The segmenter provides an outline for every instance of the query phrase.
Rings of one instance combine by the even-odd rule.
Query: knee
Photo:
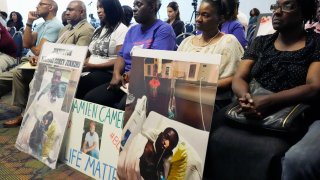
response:
[[[12,71],[13,75],[13,79],[22,79],[23,78],[22,73],[20,69],[15,69]]]
[[[314,167],[319,159],[314,156],[316,154],[311,153],[307,153],[302,147],[293,146],[285,155],[282,162],[284,171],[285,170],[287,169],[299,171],[303,171],[303,169],[306,169]],[[313,153],[318,153],[316,152],[315,152]]]
[[[96,93],[93,93],[90,91],[84,95],[83,100],[91,102],[96,102],[97,101],[97,97]]]

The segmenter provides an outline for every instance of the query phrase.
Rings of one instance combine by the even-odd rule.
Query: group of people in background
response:
[[[310,104],[312,108],[318,105],[320,94],[320,34],[320,14],[319,2],[312,0],[278,0],[269,8],[273,13],[273,28],[277,31],[274,34],[258,37],[248,46],[246,31],[256,24],[260,11],[254,7],[250,12],[250,19],[247,27],[240,23],[238,16],[239,12],[239,0],[202,0],[197,11],[195,24],[200,33],[184,38],[177,51],[201,53],[220,54],[221,60],[212,129],[216,130],[225,124],[226,119],[222,116],[227,106],[235,99],[249,116],[262,116],[274,108],[279,108],[299,103]],[[100,22],[94,22],[92,13],[88,21],[86,7],[82,1],[74,0],[69,3],[62,17],[63,26],[56,16],[58,5],[55,0],[40,0],[35,11],[30,11],[24,28],[21,15],[14,11],[10,13],[8,22],[4,25],[0,25],[0,70],[5,71],[15,57],[14,53],[16,49],[12,39],[5,26],[19,30],[23,30],[23,47],[30,49],[28,55],[23,59],[36,66],[42,46],[46,42],[80,45],[89,47],[87,58],[85,59],[83,72],[79,82],[76,97],[92,102],[124,110],[126,95],[119,87],[130,81],[131,61],[131,52],[133,48],[155,49],[172,51],[176,50],[176,37],[185,32],[184,22],[180,18],[180,10],[177,2],[170,2],[167,6],[168,21],[164,22],[156,17],[161,5],[161,0],[134,0],[133,7],[121,6],[120,0],[97,0],[97,15]],[[320,135],[320,122],[315,120],[320,115],[316,113],[314,122],[302,140],[287,151],[282,163],[282,179],[320,179],[320,157],[318,152],[320,145],[316,140]],[[13,105],[21,108],[21,115],[3,124],[8,127],[15,127],[21,124],[28,99],[29,86],[32,82],[34,71],[15,69],[13,73]],[[265,88],[275,93],[271,95],[259,96],[253,96],[249,89],[249,83],[253,78]],[[33,29],[33,22],[40,18],[45,21]],[[0,81],[0,87],[8,86],[5,82]],[[133,16],[137,24],[130,24]]]

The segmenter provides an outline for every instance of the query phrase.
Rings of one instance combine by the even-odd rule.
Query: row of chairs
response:
[[[11,81],[13,76],[11,70],[15,68],[15,67],[21,63],[21,59],[25,52],[25,48],[23,48],[23,31],[17,31],[15,27],[11,27],[9,31],[9,32],[13,39],[15,44],[16,44],[17,48],[16,55],[17,63],[13,65],[10,67],[8,67],[7,71],[0,73],[0,80],[6,80]]]
[[[22,35],[23,37],[23,32],[19,30],[18,32],[15,27],[11,27],[9,31],[9,32],[11,35],[17,47],[17,50],[16,55],[18,64],[19,64],[24,51],[23,44],[23,40]]]

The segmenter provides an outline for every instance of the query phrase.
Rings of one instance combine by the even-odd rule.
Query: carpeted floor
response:
[[[3,128],[2,124],[6,119],[14,117],[20,113],[20,110],[4,103],[0,103],[0,125],[1,123],[0,132],[0,179],[7,179],[9,180],[22,179],[75,179],[79,180],[86,179],[93,179],[79,172],[64,164],[58,164],[57,169],[53,170],[48,167],[41,162],[29,155],[21,152],[15,148],[15,142],[20,128]]]

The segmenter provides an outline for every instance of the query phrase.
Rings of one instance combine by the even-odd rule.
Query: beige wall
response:
[[[8,14],[7,1],[8,0],[0,0],[0,10],[3,11],[7,12]]]

